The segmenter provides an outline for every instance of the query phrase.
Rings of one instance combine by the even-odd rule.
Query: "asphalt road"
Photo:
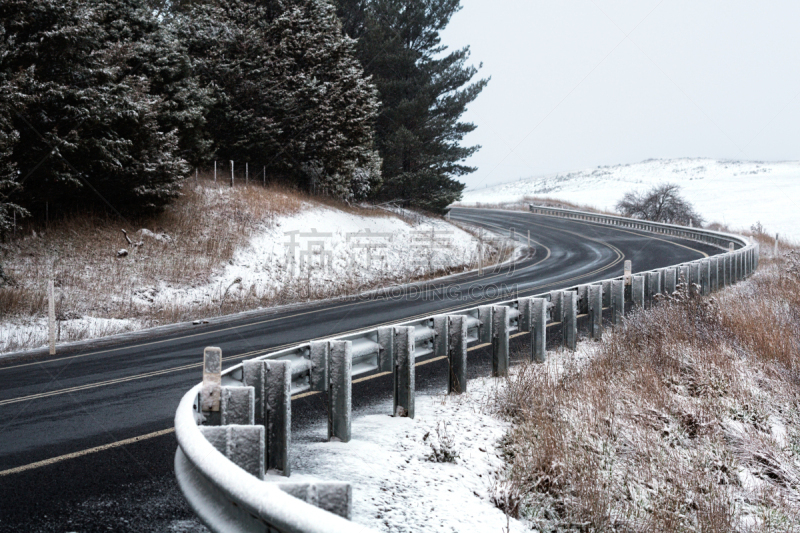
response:
[[[222,326],[200,325],[187,331],[99,350],[69,352],[50,357],[0,362],[0,531],[148,531],[160,524],[186,524],[187,532],[196,526],[173,484],[172,463],[176,444],[171,429],[175,409],[183,393],[200,379],[203,346],[221,346],[227,367],[249,357],[292,344],[418,316],[557,289],[621,275],[624,260],[630,259],[636,272],[691,260],[721,251],[702,244],[630,230],[509,211],[453,209],[451,217],[507,236],[510,227],[525,245],[530,230],[531,248],[523,258],[497,272],[487,268],[482,276],[470,273],[426,284],[422,290],[394,291],[388,296],[336,300],[264,312],[263,316],[244,318]],[[325,412],[320,396],[293,402],[293,427],[318,420]],[[387,379],[374,379],[353,390],[356,404],[367,405],[371,398],[385,397]],[[436,364],[418,369],[418,383],[437,386]]]

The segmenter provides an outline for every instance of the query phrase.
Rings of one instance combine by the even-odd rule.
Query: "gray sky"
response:
[[[443,42],[452,48],[470,44],[473,64],[484,63],[481,74],[493,79],[464,117],[479,126],[466,140],[484,147],[467,162],[480,169],[464,180],[470,188],[536,175],[657,158],[700,157],[757,160],[800,160],[800,1],[789,0],[462,0],[462,7],[443,34]]]

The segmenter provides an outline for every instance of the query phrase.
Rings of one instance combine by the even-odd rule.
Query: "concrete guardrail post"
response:
[[[493,307],[489,305],[479,307],[479,318],[480,322],[479,335],[479,342],[482,344],[488,344],[492,342],[492,311]]]
[[[395,359],[393,416],[414,418],[415,412],[415,342],[414,327],[396,327],[395,332],[395,340],[394,351]]]
[[[562,322],[562,329],[565,344],[567,348],[574,351],[577,345],[577,293],[574,291],[565,291],[564,294],[563,308],[564,318]]]
[[[265,465],[266,469],[286,476],[290,475],[289,449],[291,437],[291,362],[283,360],[245,360],[243,364],[243,381],[245,386],[254,387],[255,412],[254,417],[255,424],[265,426]]]
[[[632,285],[633,281],[632,264],[632,260],[625,260],[624,263],[624,273],[623,278],[625,283],[626,299],[631,301],[632,297]]]
[[[589,315],[592,339],[599,340],[602,338],[602,315],[603,307],[602,305],[603,289],[601,285],[590,285],[588,291],[589,289],[588,301],[589,299]]]
[[[689,269],[690,293],[695,294],[700,290],[700,282],[701,284],[700,275],[701,271],[699,262],[693,262],[689,264]]]
[[[547,309],[548,303],[545,298],[532,298],[532,309],[531,348],[532,361],[542,363],[546,361],[546,341],[547,319]]]
[[[504,306],[494,306],[493,311],[493,322],[492,329],[493,333],[492,344],[492,377],[508,376],[509,358],[509,308]]]
[[[200,401],[201,410],[209,425],[220,425],[220,405],[221,383],[222,359],[222,352],[220,348],[216,347],[207,347],[204,349],[203,372],[203,384]]]
[[[379,346],[378,369],[381,372],[393,372],[394,366],[394,328],[390,326],[378,328],[378,342]]]
[[[655,302],[658,295],[661,294],[661,274],[658,272],[648,272],[646,276],[646,299],[649,306],[652,306]]]
[[[644,307],[645,303],[645,275],[634,275],[632,283],[632,298],[634,306],[639,307]]]
[[[744,279],[743,264],[743,256],[741,251],[736,251],[736,272],[737,270],[736,281],[739,282]]]
[[[719,260],[718,256],[714,256],[709,258],[710,266],[710,289],[713,293],[719,290]]]
[[[223,426],[200,426],[200,431],[210,444],[235,464],[250,474],[260,479],[265,479],[265,427],[261,425],[225,425]]]
[[[312,341],[310,344],[310,357],[311,361],[310,378],[311,391],[327,392],[329,384],[329,361],[330,353],[328,341]]]
[[[550,301],[552,305],[551,314],[551,319],[555,322],[559,322],[563,321],[563,311],[564,295],[563,291],[552,291],[549,293]]]
[[[720,279],[722,287],[726,287],[730,285],[730,277],[729,256],[727,253],[720,255],[721,270]]]
[[[448,333],[449,327],[448,315],[438,315],[433,317],[435,334],[433,343],[434,357],[445,357],[448,355],[449,337]]]
[[[670,296],[676,291],[677,285],[678,273],[678,269],[673,267],[665,268],[664,284],[663,286],[665,294]]]
[[[688,264],[684,264],[679,266],[679,284],[681,284],[688,289],[690,281],[690,270]]]
[[[278,487],[283,491],[300,500],[319,508],[349,520],[352,513],[352,489],[350,483],[334,482],[315,482],[313,483],[278,483]]]
[[[612,280],[604,280],[602,283],[602,296],[603,294],[602,304],[604,308],[611,308],[611,294]]]
[[[518,309],[519,313],[518,322],[518,332],[531,332],[532,316],[532,298],[518,298]]]
[[[612,322],[615,326],[621,324],[624,316],[625,306],[625,284],[624,280],[613,280],[612,283],[611,304],[612,308]]]
[[[449,369],[448,394],[460,394],[467,391],[467,362],[468,334],[467,317],[463,315],[451,315],[447,317],[449,321],[448,334],[448,351]]]
[[[334,341],[330,342],[330,383],[328,393],[329,414],[328,419],[328,439],[344,442],[349,442],[351,438],[352,392],[352,341]]]
[[[222,387],[220,397],[220,425],[255,425],[255,391],[254,387],[244,386],[246,387]]]
[[[589,313],[589,285],[579,285],[577,289],[577,299],[578,314],[580,315]]]
[[[700,288],[702,296],[708,296],[711,292],[711,263],[709,259],[704,259],[698,263],[698,267],[700,271]]]

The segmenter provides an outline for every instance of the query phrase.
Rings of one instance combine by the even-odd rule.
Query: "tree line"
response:
[[[462,147],[463,137],[476,127],[459,119],[488,82],[474,79],[478,70],[468,64],[469,48],[448,52],[438,35],[459,8],[459,0],[157,0],[0,0],[0,234],[8,231],[12,215],[24,216],[73,212],[92,206],[127,215],[158,211],[180,194],[182,180],[215,160],[236,160],[264,170],[270,180],[346,200],[400,200],[409,205],[437,212],[459,198],[464,187],[457,179],[473,170],[462,162],[479,147]]]

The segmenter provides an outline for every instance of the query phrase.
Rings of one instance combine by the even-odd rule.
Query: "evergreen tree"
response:
[[[354,56],[354,42],[343,34],[334,9],[325,0],[277,0],[263,1],[221,0],[212,4],[190,3],[178,20],[179,33],[195,63],[195,68],[204,83],[213,88],[216,103],[209,112],[208,125],[217,159],[252,163],[257,168],[264,164],[270,177],[289,181],[307,190],[348,199],[362,197],[380,184],[380,161],[373,147],[373,123],[378,107],[376,92]]]
[[[460,9],[459,0],[338,0],[338,12],[349,35],[358,40],[358,58],[378,88],[382,108],[376,126],[376,141],[383,161],[382,172],[384,183],[377,197],[384,199],[403,199],[416,206],[438,212],[461,197],[464,185],[456,179],[476,170],[461,163],[480,148],[460,146],[464,136],[475,129],[475,124],[460,122],[467,105],[474,100],[487,84],[488,78],[471,83],[478,69],[466,65],[469,55],[468,47],[442,55],[447,49],[441,42],[439,32],[446,27],[454,13]]]
[[[0,59],[0,74],[13,77],[21,100],[11,117],[19,138],[11,156],[24,179],[21,191],[11,197],[32,211],[43,212],[46,202],[52,211],[99,205],[122,211],[139,211],[159,208],[179,193],[180,179],[188,173],[188,165],[179,155],[179,129],[198,125],[197,109],[188,105],[190,85],[178,81],[191,73],[170,50],[173,43],[143,2],[135,0],[97,1],[57,0],[0,0],[0,15],[4,54]]]
[[[19,138],[18,132],[14,129],[11,114],[13,112],[14,104],[18,99],[15,89],[15,85],[7,80],[0,78],[0,241],[12,230],[13,218],[15,213],[19,216],[24,216],[28,213],[9,199],[10,194],[18,189],[18,170],[13,161],[12,155]],[[5,279],[1,265],[0,265],[0,286]]]

